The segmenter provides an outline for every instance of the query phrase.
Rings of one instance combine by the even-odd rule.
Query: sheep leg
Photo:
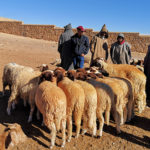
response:
[[[134,110],[133,105],[133,101],[129,101],[127,107],[128,112],[127,115],[127,122],[131,121],[132,115],[132,110]]]
[[[70,142],[71,141],[72,133],[72,115],[69,115],[67,118],[67,123],[68,133],[68,137],[67,141]]]
[[[37,107],[37,113],[36,114],[37,120],[40,120],[40,113]]]
[[[12,92],[8,102],[7,110],[7,114],[10,115],[11,115],[11,106],[13,102],[15,102],[17,96],[15,91],[13,94]]]
[[[27,107],[27,102],[25,98],[23,101],[24,105],[24,107]]]
[[[127,118],[127,111],[128,113],[127,108],[125,105],[123,116],[125,117],[123,117],[124,119],[123,124],[126,122]]]
[[[96,116],[95,114],[94,118],[93,122],[94,120],[93,125],[93,134],[92,135],[93,137],[96,136],[97,127],[96,122]]]
[[[84,112],[83,119],[83,124],[82,135],[84,135],[87,131],[87,116]]]
[[[102,134],[104,123],[104,119],[102,111],[101,113],[100,111],[97,115],[97,116],[99,120],[100,125],[99,134],[100,138],[102,135]]]
[[[66,142],[66,136],[65,132],[66,128],[66,119],[64,119],[64,121],[63,119],[61,123],[62,137],[62,143],[61,147],[64,147]]]
[[[31,104],[30,107],[30,112],[28,120],[28,123],[32,122],[33,113],[35,109],[35,105],[33,104]]]
[[[116,126],[117,134],[120,134],[121,133],[120,128],[120,123],[121,117],[119,113],[116,113],[115,122],[116,122]]]
[[[56,134],[56,127],[53,121],[48,127],[51,131],[51,142],[50,149],[52,149],[55,144]]]
[[[119,110],[120,121],[120,125],[123,125],[124,124],[124,120],[123,109],[121,107]]]
[[[4,83],[3,84],[3,89],[2,96],[6,95],[5,94],[5,89],[7,85]]]
[[[83,111],[78,109],[79,110],[75,110],[74,113],[74,117],[76,128],[76,134],[75,138],[78,138],[79,136],[81,126],[81,122]]]
[[[109,105],[108,104],[105,112],[105,118],[107,126],[109,125],[110,116],[110,112],[111,106]]]

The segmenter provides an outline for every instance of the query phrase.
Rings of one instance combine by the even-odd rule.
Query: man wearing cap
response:
[[[66,70],[74,69],[73,64],[72,56],[71,45],[71,38],[74,34],[72,30],[71,24],[69,24],[64,27],[64,30],[65,28],[64,33],[61,34],[59,39],[58,46],[58,52],[60,53],[61,63],[61,67],[62,67]]]
[[[149,107],[150,105],[150,46],[149,44],[147,53],[144,59],[144,72],[147,78],[146,84],[146,88],[147,100]]]
[[[108,40],[107,42],[108,35],[108,31],[105,24],[104,24],[100,32],[92,38],[90,45],[90,49],[92,54],[91,59],[91,67],[93,63],[96,58],[104,58],[102,59],[107,60],[108,58]]]
[[[117,42],[113,43],[110,50],[111,59],[114,64],[130,64],[131,54],[131,46],[126,42],[125,42],[124,38],[124,34],[120,33],[117,38]]]
[[[71,39],[71,43],[72,51],[74,55],[73,61],[74,67],[75,69],[79,68],[83,68],[84,66],[84,56],[88,53],[90,45],[89,47],[89,40],[87,36],[83,35],[83,32],[85,32],[84,28],[82,26],[78,26],[77,28],[77,32]]]

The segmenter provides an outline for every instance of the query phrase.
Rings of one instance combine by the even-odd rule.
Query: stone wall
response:
[[[0,21],[0,32],[11,34],[13,34],[28,37],[39,39],[49,40],[54,41],[58,41],[60,35],[63,31],[64,30],[63,28],[59,28],[53,25],[36,25],[24,24],[20,21]],[[143,53],[147,52],[147,48],[149,44],[150,46],[150,36],[148,36],[140,35],[139,33],[125,32],[124,34],[127,42],[128,41],[131,45],[132,47],[132,51],[142,52]],[[114,32],[109,32],[109,48],[114,41],[115,43],[118,33]],[[90,41],[92,37],[93,36],[99,32],[92,31],[94,30],[92,29],[86,29],[86,33],[85,34],[89,37]],[[76,32],[76,29],[73,29],[74,32]]]

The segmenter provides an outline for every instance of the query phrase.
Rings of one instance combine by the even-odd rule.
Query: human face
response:
[[[83,35],[83,31],[82,31],[78,29],[77,32],[79,37]]]
[[[118,41],[120,44],[123,40],[123,38],[122,37],[118,37]]]
[[[106,32],[102,32],[101,35],[103,37],[107,36],[106,35]]]

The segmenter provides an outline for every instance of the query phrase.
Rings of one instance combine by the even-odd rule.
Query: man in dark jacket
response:
[[[148,47],[148,50],[144,60],[144,72],[147,78],[146,84],[146,88],[147,100],[149,103],[150,105],[150,44]]]
[[[82,26],[78,26],[80,27],[77,27],[77,32],[71,39],[72,53],[73,51],[74,57],[73,61],[74,67],[75,69],[79,68],[83,68],[84,66],[84,56],[88,53],[90,45],[89,44],[89,40],[87,36],[83,35],[84,30],[85,31],[83,27]]]
[[[71,48],[71,38],[74,34],[72,30],[71,24],[69,24],[64,27],[65,28],[64,33],[62,33],[59,39],[58,48],[58,52],[60,53],[61,63],[61,67],[62,67],[66,70],[74,69],[73,66],[73,60]]]

